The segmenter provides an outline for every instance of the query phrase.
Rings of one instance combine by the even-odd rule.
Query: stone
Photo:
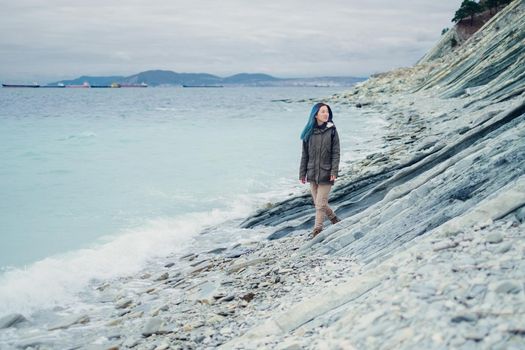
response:
[[[197,335],[193,337],[193,341],[196,343],[202,343],[203,341],[206,337],[207,336],[201,335]]]
[[[525,327],[521,326],[523,327],[515,326],[511,326],[507,331],[512,334],[521,336],[525,336]]]
[[[27,320],[22,314],[16,313],[12,313],[14,314],[9,314],[1,318],[0,319],[0,329],[8,328],[10,327],[14,327],[19,324]]]
[[[221,316],[226,317],[231,316],[235,311],[233,310],[224,309],[217,311],[217,314]]]
[[[163,344],[159,344],[157,347],[156,346],[154,350],[166,350],[170,348],[170,344],[168,343],[161,343]]]
[[[498,245],[494,251],[496,253],[502,254],[507,252],[512,249],[512,244],[509,242],[505,242],[505,243]]]
[[[276,349],[281,350],[301,350],[305,348],[298,343],[296,342],[292,342],[294,343],[288,343],[282,344]]]
[[[210,262],[210,259],[208,258],[203,258],[203,259],[195,261],[190,264],[191,267],[194,267],[201,266]]]
[[[220,332],[221,334],[227,336],[232,334],[232,328],[230,327],[225,327],[220,330]]]
[[[255,259],[244,262],[238,263],[233,265],[226,270],[229,274],[241,271],[241,270],[250,266],[252,266],[264,263],[272,259],[269,257],[265,257],[263,258],[255,258]]]
[[[477,331],[470,331],[472,332],[468,332],[463,335],[465,339],[470,340],[474,340],[472,341],[478,342],[483,340],[485,336],[485,333]]]
[[[40,350],[41,349],[57,349],[56,345],[53,340],[48,337],[44,337],[40,336],[41,337],[33,337],[26,339],[22,340],[21,342],[17,343],[16,348],[19,349],[31,350],[36,349]]]
[[[465,296],[465,298],[469,300],[474,299],[480,299],[484,297],[486,293],[488,287],[484,284],[475,284],[471,286],[469,290]]]
[[[118,318],[119,319],[114,319],[109,321],[109,322],[106,323],[106,326],[112,327],[118,325],[122,323],[122,319]]]
[[[425,285],[417,284],[413,286],[412,286],[410,290],[415,293],[418,294],[419,297],[423,299],[427,299],[435,295],[437,291],[436,287],[432,285]]]
[[[220,247],[218,248],[217,248],[210,250],[205,253],[210,254],[217,254],[221,253],[226,250],[228,249],[224,247]]]
[[[503,236],[498,232],[491,232],[493,233],[489,233],[486,237],[487,242],[492,244],[496,244],[502,242],[503,240]]]
[[[166,272],[164,273],[163,273],[154,279],[156,281],[161,281],[165,280],[169,278],[169,274],[170,273]]]
[[[70,327],[76,324],[83,324],[88,323],[90,319],[88,315],[82,314],[80,315],[73,315],[65,318],[59,322],[55,324],[50,326],[48,329],[50,331],[60,329],[65,329]]]
[[[522,207],[516,210],[515,215],[516,219],[521,223],[524,223],[525,221],[525,206],[522,206]]]
[[[182,255],[180,258],[180,260],[187,260],[191,261],[197,257],[198,255],[194,253],[187,253],[189,254]]]
[[[516,294],[520,292],[521,290],[521,286],[517,283],[513,281],[504,281],[499,284],[495,289],[496,292],[499,293]]]
[[[451,242],[447,241],[443,241],[445,242],[440,242],[434,245],[433,250],[437,252],[438,251],[455,248],[456,247],[458,246],[458,242],[454,241]]]
[[[461,313],[463,314],[459,314],[451,319],[451,322],[453,323],[470,322],[476,322],[478,318],[478,317],[476,314],[472,313]]]
[[[129,307],[132,303],[133,301],[130,299],[122,299],[118,301],[115,306],[116,309],[123,309]]]
[[[166,324],[165,323],[162,319],[155,317],[153,317],[148,320],[143,329],[141,333],[144,337],[148,337],[154,334],[163,334],[170,333],[170,331],[166,328]]]
[[[225,317],[221,315],[217,314],[215,314],[208,316],[206,320],[207,324],[211,324],[210,325],[221,322],[223,321]]]
[[[192,275],[196,274],[202,271],[206,270],[210,268],[214,265],[213,262],[205,262],[205,260],[202,264],[198,264],[191,270],[190,270],[189,274]]]
[[[221,300],[218,301],[223,302],[228,302],[234,300],[235,296],[233,295],[227,295],[229,296],[225,296],[219,299]]]

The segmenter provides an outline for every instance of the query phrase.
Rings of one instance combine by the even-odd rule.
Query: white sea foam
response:
[[[159,262],[164,256],[190,249],[202,252],[213,246],[229,247],[240,241],[257,239],[266,235],[265,230],[244,230],[222,221],[246,216],[257,203],[264,205],[289,195],[308,191],[308,185],[300,185],[297,176],[300,148],[299,134],[310,111],[311,105],[275,103],[270,101],[285,98],[302,99],[310,95],[329,95],[331,90],[300,88],[263,88],[237,89],[156,89],[126,90],[118,94],[64,95],[49,91],[24,91],[3,113],[14,117],[4,119],[0,132],[1,146],[0,184],[2,196],[0,215],[0,317],[7,312],[21,312],[28,316],[34,311],[51,307],[77,305],[90,298],[82,293],[92,280],[106,280],[135,273],[148,265],[148,261]],[[382,127],[374,117],[345,107],[338,112],[336,122],[341,136],[342,160],[354,160],[377,147],[369,142]],[[196,236],[203,229],[210,234]],[[16,93],[6,88],[4,95]],[[121,231],[133,224],[135,229]],[[5,265],[16,267],[5,271]],[[100,237],[109,232],[115,235]],[[58,118],[44,118],[47,114]]]
[[[16,312],[28,315],[37,310],[51,308],[58,305],[63,306],[70,305],[78,302],[78,295],[93,279],[105,280],[137,273],[150,259],[166,256],[172,253],[180,253],[190,248],[194,237],[205,228],[246,215],[253,207],[253,203],[246,202],[246,198],[234,202],[228,210],[212,210],[208,212],[192,213],[174,218],[162,218],[151,220],[141,227],[128,230],[117,235],[108,241],[88,249],[82,249],[40,260],[25,268],[10,269],[0,276],[0,315]]]

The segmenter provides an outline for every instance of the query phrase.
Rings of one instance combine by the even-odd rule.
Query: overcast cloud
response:
[[[205,72],[223,76],[244,72],[261,72],[280,77],[305,77],[330,75],[364,76],[402,66],[411,66],[439,39],[442,28],[452,26],[450,21],[461,0],[370,0],[366,1],[348,0],[266,0],[258,2],[243,0],[205,0],[133,1],[99,0],[81,1],[0,0],[0,80],[45,81],[76,77],[80,75],[128,75],[151,69],[166,69],[178,72]]]

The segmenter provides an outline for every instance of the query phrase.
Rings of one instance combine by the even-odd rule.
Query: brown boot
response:
[[[316,227],[316,229],[315,227],[311,233],[311,237],[313,238],[317,236],[322,230],[322,227]]]
[[[331,219],[330,220],[332,224],[335,224],[341,221],[337,216],[335,216]]]

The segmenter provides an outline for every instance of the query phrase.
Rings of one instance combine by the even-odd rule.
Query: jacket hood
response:
[[[315,127],[313,131],[313,133],[323,133],[327,131],[328,130],[335,129],[335,124],[329,121],[330,122],[325,123],[324,126],[320,127]]]

